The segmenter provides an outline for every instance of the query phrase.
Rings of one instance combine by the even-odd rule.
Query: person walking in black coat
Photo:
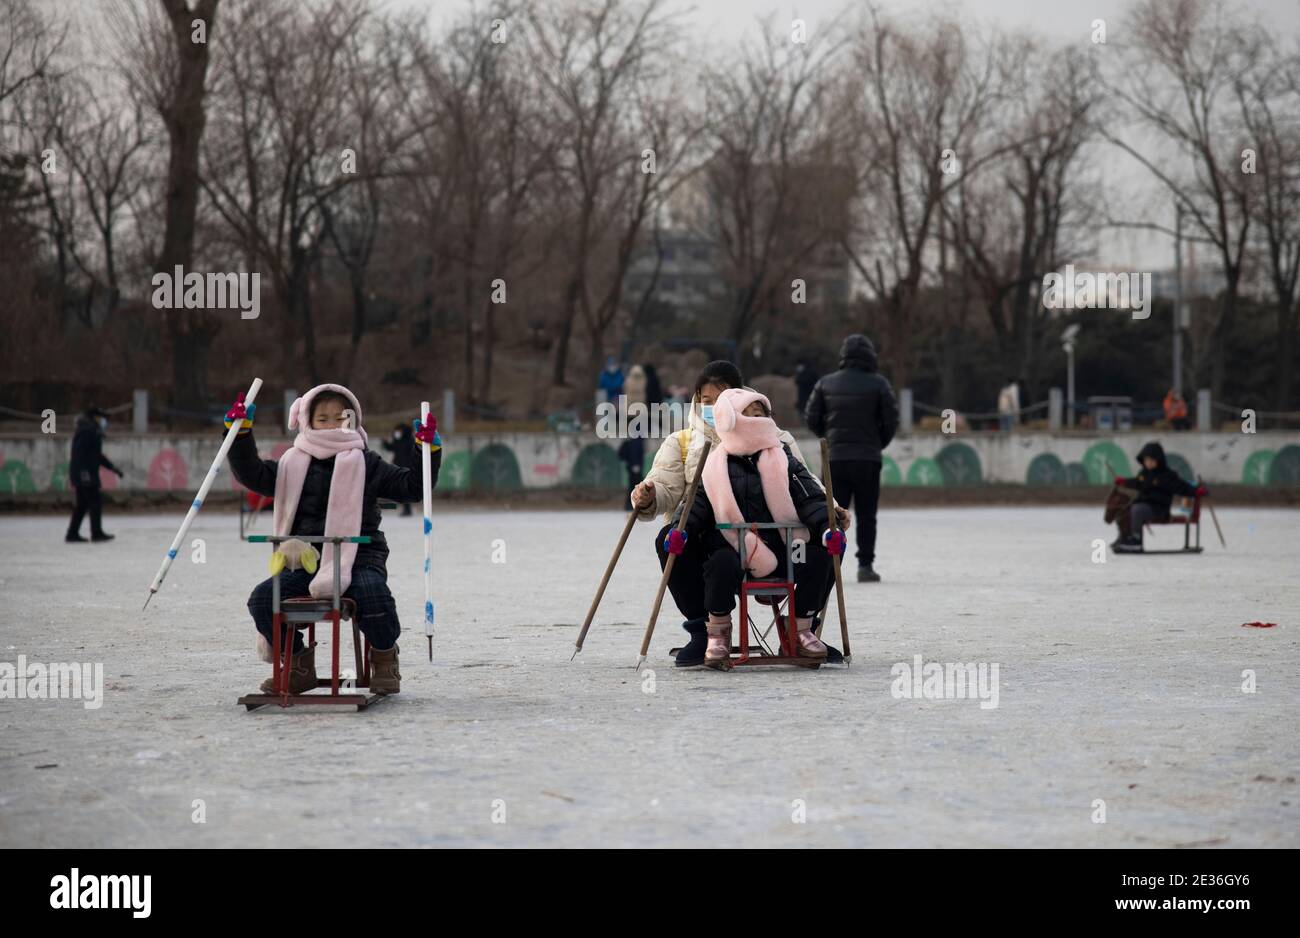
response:
[[[114,536],[102,530],[102,502],[99,472],[101,466],[115,473],[120,479],[124,474],[101,452],[107,424],[107,413],[93,406],[76,418],[68,472],[69,482],[74,488],[76,495],[75,506],[65,538],[66,542],[86,542],[80,533],[83,518],[89,513],[90,521],[91,541],[100,542],[112,540]]]
[[[819,377],[817,373],[805,360],[801,359],[797,363],[794,379],[797,391],[796,406],[801,413],[806,411],[807,403]]]
[[[381,442],[384,449],[393,454],[392,464],[419,474],[422,468],[422,457],[418,452],[414,441],[412,427],[404,423],[395,425],[391,440]],[[412,515],[411,503],[403,501],[401,515],[406,516]]]
[[[877,513],[883,450],[895,436],[899,421],[899,408],[889,382],[877,372],[876,351],[870,339],[860,334],[852,334],[844,340],[840,353],[840,369],[819,379],[809,398],[805,414],[808,425],[817,436],[826,438],[829,444],[831,476],[836,502],[855,510],[857,519],[858,582],[877,582],[881,579],[874,569]]]

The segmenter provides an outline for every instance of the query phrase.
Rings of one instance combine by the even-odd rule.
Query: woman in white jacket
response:
[[[688,481],[696,477],[706,441],[717,447],[719,439],[712,425],[712,407],[718,396],[729,388],[746,388],[740,370],[729,361],[711,361],[698,376],[691,402],[687,428],[667,436],[659,448],[650,471],[642,482],[633,489],[631,499],[639,520],[648,522],[661,515],[664,525],[654,540],[662,569],[668,557],[663,542],[681,510]],[[683,626],[692,639],[676,656],[678,667],[694,667],[703,665],[707,637],[703,571],[704,555],[699,546],[688,540],[674,567],[668,586],[675,602],[685,618]],[[779,439],[801,463],[808,464],[794,438],[788,431],[780,430]],[[837,505],[836,512],[841,530],[848,528],[849,514]]]

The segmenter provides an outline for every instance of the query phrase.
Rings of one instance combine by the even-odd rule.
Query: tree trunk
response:
[[[1286,409],[1290,400],[1295,344],[1296,304],[1289,301],[1290,313],[1279,311],[1279,321],[1274,378],[1274,410],[1281,411]]]
[[[490,393],[494,362],[495,326],[495,305],[490,298],[485,307],[485,324],[483,368],[481,374],[479,399],[486,406],[490,401]]]
[[[367,300],[363,275],[353,270],[350,279],[352,306],[352,323],[349,356],[343,377],[345,384],[352,381],[359,352],[359,347],[365,333],[367,314]]]
[[[162,116],[169,140],[163,244],[155,266],[157,271],[172,275],[176,267],[188,268],[192,263],[200,182],[199,165],[200,146],[206,122],[204,103],[206,75],[209,64],[209,48],[219,0],[200,0],[192,10],[184,0],[161,0],[172,29],[177,60],[172,98],[164,105]],[[166,318],[173,356],[173,406],[182,410],[202,412],[207,404],[207,350],[219,327],[201,310],[171,310]],[[193,21],[204,20],[208,43],[195,43],[190,40]]]
[[[581,287],[579,279],[575,276],[570,282],[566,291],[564,310],[557,347],[552,380],[555,386],[566,386],[567,361],[574,320],[576,315],[578,294]]]
[[[1222,305],[1222,311],[1214,333],[1211,363],[1211,394],[1214,401],[1221,401],[1226,377],[1226,359],[1227,345],[1234,329],[1239,271],[1230,271]]]

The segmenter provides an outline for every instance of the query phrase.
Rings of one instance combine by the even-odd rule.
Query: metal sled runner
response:
[[[330,600],[307,597],[281,599],[279,572],[272,579],[272,634],[273,680],[276,693],[244,695],[237,701],[249,710],[272,704],[284,707],[303,705],[352,706],[361,711],[384,696],[364,693],[370,687],[371,645],[362,636],[357,625],[357,603],[341,596],[341,543],[370,543],[370,537],[324,537],[251,535],[249,542],[270,543],[274,547],[288,540],[297,540],[314,544],[333,543],[333,590]],[[331,660],[331,677],[317,679],[316,688],[330,688],[329,693],[290,694],[289,690],[293,640],[285,629],[308,628],[308,648],[314,644],[314,631],[316,622],[332,623]],[[344,619],[352,624],[355,678],[343,678],[340,673],[340,630]],[[341,693],[340,688],[345,680],[351,684],[362,693]]]

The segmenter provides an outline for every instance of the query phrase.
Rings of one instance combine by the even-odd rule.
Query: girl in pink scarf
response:
[[[340,559],[342,595],[357,601],[358,626],[372,645],[371,690],[379,694],[400,692],[397,639],[401,629],[394,600],[386,582],[387,543],[380,527],[379,499],[408,503],[423,500],[421,472],[392,465],[369,448],[359,401],[348,388],[334,384],[321,384],[293,402],[288,417],[288,429],[297,432],[292,445],[277,461],[259,458],[251,430],[254,406],[245,413],[241,400],[231,409],[226,421],[243,420],[241,430],[228,454],[233,476],[250,491],[274,497],[274,531],[275,535],[328,536],[369,536],[370,544],[342,544]],[[324,544],[317,571],[287,570],[280,574],[282,599],[308,595],[320,598],[332,596],[334,547]],[[292,629],[294,646],[290,682],[290,691],[298,694],[316,687],[313,648],[305,648],[300,632]],[[269,657],[272,634],[271,579],[255,587],[248,604]],[[418,427],[415,436],[421,445],[432,446],[431,479],[436,487],[441,460],[441,441],[431,420],[431,427]],[[270,678],[262,686],[263,693],[274,693]]]
[[[747,570],[741,570],[739,531],[718,531],[717,523],[801,522],[792,536],[803,543],[804,562],[793,565],[799,654],[813,658],[826,657],[826,647],[811,630],[812,617],[820,610],[830,587],[831,561],[821,539],[827,527],[825,494],[805,468],[779,440],[768,399],[756,391],[729,388],[718,397],[713,412],[720,445],[712,450],[701,473],[705,498],[697,497],[687,524],[688,536],[702,537],[707,555],[704,570],[709,639],[704,664],[725,670],[730,654],[734,600],[746,572],[753,578],[786,578],[784,541],[779,531],[743,532]]]

